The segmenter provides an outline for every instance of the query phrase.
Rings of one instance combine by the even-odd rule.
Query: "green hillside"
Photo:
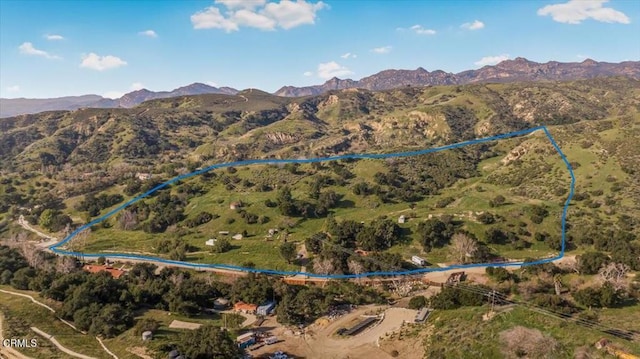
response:
[[[281,98],[256,90],[246,90],[235,96],[206,95],[149,101],[133,109],[87,109],[22,116],[0,120],[0,149],[1,173],[0,216],[6,224],[23,214],[32,224],[59,234],[96,218],[127,200],[175,176],[217,163],[258,158],[309,158],[350,153],[385,153],[429,148],[546,124],[576,171],[576,195],[569,212],[569,250],[579,252],[592,248],[606,251],[636,269],[640,268],[639,228],[638,151],[635,141],[640,130],[640,82],[624,78],[600,78],[566,83],[501,84],[407,88],[378,92],[346,90],[305,98]],[[134,252],[198,262],[249,265],[263,268],[338,273],[413,268],[408,259],[417,253],[431,265],[545,257],[558,253],[562,205],[567,198],[570,178],[563,162],[542,131],[531,135],[403,159],[342,161],[294,166],[256,165],[217,170],[176,184],[130,207],[69,244],[69,248],[90,252]],[[218,246],[205,246],[205,240],[219,239]],[[374,252],[369,256],[357,255],[356,250]],[[231,202],[242,202],[242,206],[231,210]],[[244,234],[240,241],[229,238],[236,234]],[[295,260],[298,252],[305,254],[304,260]]]

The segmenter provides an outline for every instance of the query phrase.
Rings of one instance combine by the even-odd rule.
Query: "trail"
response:
[[[32,227],[25,219],[23,215],[20,215],[17,222],[22,228],[28,231],[32,232],[48,241],[37,244],[40,247],[44,247],[48,248],[52,245],[60,241],[60,239],[46,234]]]
[[[53,344],[60,350],[72,356],[82,359],[98,359],[98,358],[87,356],[73,351],[63,346],[55,339],[53,335],[50,335],[39,329],[35,327],[31,327],[32,330],[38,334],[49,340]]]
[[[11,295],[23,297],[31,300],[32,302],[45,308],[55,314],[55,310],[49,306],[37,300],[31,296],[30,295],[14,292],[8,291],[1,289],[0,288],[0,292]]]
[[[0,358],[15,359],[34,359],[25,355],[24,355],[15,349],[11,347],[6,347],[0,344],[0,354]],[[4,340],[3,331],[3,323],[4,317],[2,313],[0,313],[0,343]]]
[[[0,289],[0,292],[11,295],[23,297],[29,299],[34,303],[43,307],[55,314],[56,313],[54,309],[44,303],[37,300],[32,296],[25,294]],[[58,320],[70,327],[76,331],[84,335],[88,334],[80,330],[71,323],[61,318],[57,317]],[[96,339],[104,350],[111,356],[116,359],[120,359],[116,355],[107,348],[101,340],[100,338],[96,337]]]
[[[99,337],[96,337],[96,339],[104,350],[115,359],[119,359],[118,356],[117,356],[107,348]]]

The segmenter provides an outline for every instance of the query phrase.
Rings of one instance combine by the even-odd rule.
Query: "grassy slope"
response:
[[[42,307],[33,303],[28,299],[6,294],[0,292],[0,310],[5,317],[4,336],[8,338],[24,338],[29,339],[38,338],[38,348],[19,350],[27,355],[37,358],[47,359],[52,358],[71,358],[70,356],[60,351],[50,342],[29,329],[32,326],[54,336],[63,346],[80,353],[98,358],[111,358],[102,348],[94,337],[77,332],[56,318],[54,314]],[[31,295],[40,300],[37,292],[19,291]],[[11,287],[1,286],[5,289],[16,291]]]
[[[463,308],[455,310],[434,312],[430,318],[427,325],[434,325],[431,336],[426,340],[427,356],[431,353],[437,357],[446,358],[496,358],[503,357],[501,351],[503,347],[500,341],[499,334],[503,331],[516,326],[522,326],[539,330],[557,340],[560,345],[559,350],[550,356],[554,358],[574,358],[576,348],[584,348],[597,358],[601,355],[594,347],[595,342],[602,338],[608,338],[615,344],[621,346],[630,352],[635,353],[640,352],[640,344],[628,342],[581,326],[552,317],[545,316],[518,306],[510,311],[499,314],[489,321],[484,321],[481,316],[487,312],[488,308],[482,308]],[[624,309],[610,309],[620,321],[614,324],[622,327],[631,328],[637,319],[637,313],[631,308]],[[628,315],[634,313],[633,317]],[[605,323],[609,321],[600,320]]]

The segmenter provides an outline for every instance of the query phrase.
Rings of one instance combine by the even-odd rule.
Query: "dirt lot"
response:
[[[184,329],[190,329],[192,330],[200,328],[201,324],[197,323],[187,322],[176,320],[174,320],[170,323],[169,328]]]
[[[363,306],[350,313],[330,322],[322,318],[307,328],[304,333],[297,335],[292,331],[278,326],[275,319],[271,318],[263,324],[263,328],[268,328],[272,335],[276,335],[282,341],[276,344],[263,347],[250,353],[256,356],[274,352],[280,350],[299,357],[306,358],[346,359],[373,358],[385,359],[392,357],[377,346],[378,339],[387,333],[398,330],[404,321],[412,322],[417,311],[403,308],[392,308],[377,306]],[[374,312],[378,309],[385,309],[384,318],[381,323],[376,325],[353,337],[342,338],[334,334],[341,327],[348,327],[358,320],[364,314]]]

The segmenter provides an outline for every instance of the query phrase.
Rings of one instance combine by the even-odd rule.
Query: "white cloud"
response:
[[[378,47],[371,50],[373,52],[379,54],[385,54],[390,52],[392,48],[391,46],[385,46],[383,47]]]
[[[425,28],[421,25],[415,25],[410,28],[410,29],[414,31],[416,34],[423,35],[435,35],[436,33],[436,31],[432,29],[427,29]]]
[[[213,81],[208,81],[204,84],[214,87],[219,87],[218,83],[217,83]]]
[[[41,50],[35,48],[31,42],[25,42],[19,46],[19,49],[20,53],[28,55],[39,56],[44,57],[48,59],[60,59],[60,57],[55,55],[52,55],[45,51]]]
[[[339,64],[334,61],[331,61],[326,63],[319,63],[317,71],[317,76],[324,79],[329,79],[335,77],[339,77],[353,74],[354,73],[347,68]]]
[[[465,23],[461,25],[461,28],[471,30],[477,30],[481,29],[485,27],[485,24],[482,22],[478,20],[476,20],[470,23]]]
[[[313,72],[309,71],[307,71],[303,73],[303,75],[309,77],[307,76],[312,76],[313,74]]]
[[[500,54],[502,55],[492,56],[487,56],[482,58],[474,63],[474,64],[479,66],[494,65],[506,60],[510,59],[510,56],[507,54]]]
[[[256,13],[250,10],[246,9],[241,9],[233,14],[232,19],[237,25],[257,28],[263,30],[274,30],[277,24],[277,21],[269,17],[262,14]]]
[[[11,92],[13,93],[18,92],[20,91],[20,87],[17,85],[13,85],[15,86],[10,86],[6,88],[7,92]]]
[[[194,29],[221,29],[227,32],[237,31],[242,27],[250,27],[265,30],[273,30],[279,27],[286,30],[306,24],[314,24],[318,11],[328,8],[328,5],[321,1],[313,3],[302,0],[293,1],[287,0],[282,0],[278,2],[269,2],[262,0],[253,1],[235,0],[218,0],[214,3],[227,7],[224,15],[219,7],[211,6],[190,16]]]
[[[140,35],[149,37],[153,38],[157,38],[158,37],[157,33],[153,30],[149,29],[149,30],[142,31],[138,33]]]
[[[82,61],[79,67],[82,67],[100,71],[116,68],[127,65],[127,62],[115,56],[110,55],[104,56],[100,56],[94,53],[90,53],[90,54],[82,56]]]
[[[602,6],[609,0],[571,0],[565,3],[549,5],[542,7],[536,13],[541,16],[551,16],[555,22],[574,24],[580,24],[583,20],[592,19],[600,22],[629,24],[630,20],[627,15],[615,9]]]
[[[239,26],[231,20],[226,18],[220,13],[220,9],[214,7],[210,7],[202,11],[196,13],[191,16],[191,21],[193,25],[194,29],[213,29],[211,28],[222,29],[228,32],[235,31],[239,30]]]
[[[303,0],[299,0],[295,2],[282,0],[278,3],[268,3],[263,10],[266,15],[275,19],[278,23],[278,25],[284,29],[291,29],[291,28],[306,24],[314,24],[317,11],[327,8],[329,6],[321,1],[314,3],[309,3]]]
[[[354,54],[348,52],[340,56],[341,58],[346,59],[353,58],[357,58],[357,56],[358,55]]]
[[[135,82],[130,86],[130,90],[135,91],[140,90],[144,88],[144,86],[143,84],[139,82]]]
[[[45,35],[45,37],[47,40],[57,41],[55,40],[64,40],[64,37],[60,35],[54,34],[49,34]]]

